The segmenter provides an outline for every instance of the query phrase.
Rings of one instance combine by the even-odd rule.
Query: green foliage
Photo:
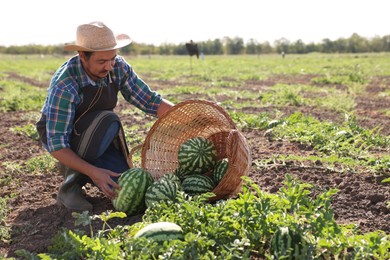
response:
[[[56,160],[49,154],[45,154],[41,156],[34,157],[26,161],[24,166],[23,169],[24,172],[35,173],[37,172],[42,173],[52,173],[54,168],[56,164]]]
[[[0,241],[7,243],[6,242],[10,237],[10,227],[6,226],[5,223],[7,222],[5,222],[8,211],[6,206],[7,204],[7,198],[4,198],[0,197]]]
[[[250,128],[259,129],[266,129],[268,125],[269,117],[268,113],[261,113],[257,115],[251,114],[246,114],[242,112],[230,111],[229,114],[233,121],[242,128],[246,128],[246,127]]]
[[[6,172],[10,174],[11,176],[16,177],[16,174],[21,173],[37,173],[39,172],[40,174],[45,173],[51,173],[55,167],[56,160],[50,155],[46,154],[44,155],[31,158],[26,161],[21,163],[11,162],[2,162],[1,165],[5,168]],[[1,185],[1,180],[0,183]]]
[[[299,93],[301,88],[298,86],[288,86],[281,84],[277,84],[271,88],[266,92],[260,95],[260,101],[266,104],[281,105],[286,105],[299,106],[304,105],[304,101],[303,98]]]
[[[11,131],[15,132],[16,133],[25,135],[36,141],[39,140],[39,136],[35,125],[31,123],[29,123],[23,126],[16,126],[12,128],[11,127]]]
[[[310,116],[306,116],[301,113],[295,113],[284,119],[285,123],[273,128],[272,133],[277,136],[285,138],[294,142],[304,144],[328,156],[335,155],[348,161],[349,158],[362,165],[369,167],[375,172],[382,173],[389,170],[389,157],[385,155],[380,158],[375,157],[369,154],[369,150],[374,148],[379,149],[386,149],[390,144],[390,138],[377,134],[377,129],[368,130],[364,129],[357,124],[355,118],[346,114],[346,120],[342,126],[329,122],[322,122],[317,120]]]
[[[125,216],[110,212],[100,215],[89,216],[85,213],[75,215],[78,224],[89,225],[95,219],[103,220],[104,226],[99,233],[88,236],[82,232],[62,230],[54,239],[48,253],[37,254],[42,259],[54,258],[121,259],[247,259],[254,257],[262,259],[270,258],[277,253],[272,245],[275,235],[281,228],[293,231],[291,240],[277,251],[280,260],[296,255],[290,259],[299,259],[303,256],[316,259],[340,258],[344,259],[357,258],[362,259],[374,256],[379,259],[390,258],[390,237],[383,232],[374,232],[362,235],[347,227],[338,225],[335,221],[330,203],[337,190],[318,192],[315,197],[311,193],[312,185],[301,183],[287,175],[283,187],[278,194],[267,194],[245,176],[243,190],[236,199],[222,200],[215,203],[208,203],[208,198],[214,194],[209,193],[193,197],[180,193],[177,202],[165,201],[155,204],[147,210],[141,222],[128,226],[104,227],[108,219]],[[150,223],[162,221],[174,222],[182,228],[185,234],[184,241],[172,240],[159,243],[142,238],[134,238],[134,234]]]
[[[10,81],[0,80],[0,88],[3,96],[0,100],[0,105],[1,111],[5,112],[9,111],[32,110],[39,110],[44,102],[45,97],[45,93],[37,88],[21,82],[15,81]]]
[[[340,38],[335,40],[325,39],[318,43],[304,43],[301,39],[293,42],[284,38],[276,39],[272,47],[268,41],[260,43],[253,39],[245,43],[243,38],[236,36],[233,38],[225,36],[223,39],[212,39],[196,43],[201,47],[200,51],[207,55],[215,55],[228,54],[232,55],[243,54],[253,54],[257,55],[271,53],[281,53],[282,51],[289,54],[295,53],[302,54],[313,52],[334,53],[351,53],[355,56],[358,56],[357,53],[378,52],[378,53],[390,51],[388,44],[388,35],[381,37],[365,38],[355,33],[348,38]],[[134,56],[141,55],[154,55],[158,54],[163,55],[188,55],[184,43],[175,44],[169,43],[164,43],[157,46],[149,44],[133,42],[132,44],[121,49],[122,53],[130,54]],[[32,44],[21,46],[10,46],[8,47],[0,46],[0,53],[17,54],[41,54],[41,58],[46,54],[63,54],[68,53],[63,50],[63,45],[51,45],[45,46]]]

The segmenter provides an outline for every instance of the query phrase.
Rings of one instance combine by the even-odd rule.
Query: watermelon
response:
[[[306,242],[303,238],[301,234],[287,227],[280,227],[274,234],[271,240],[271,244],[270,251],[272,255],[277,259],[311,259],[311,254]]]
[[[215,165],[216,161],[217,152],[213,142],[203,137],[194,137],[182,143],[179,149],[178,153],[178,157],[179,167],[186,172],[189,172],[193,174],[202,174],[207,172],[211,168]]]
[[[118,211],[124,212],[129,215],[133,215],[141,213],[146,207],[145,202],[145,194],[147,189],[153,182],[153,178],[149,172],[141,168],[131,168],[126,171],[122,173],[118,180],[118,185],[120,186],[120,190],[117,191],[117,195],[112,201],[113,207]]]
[[[194,174],[189,176],[183,180],[182,184],[182,188],[184,192],[192,196],[194,195],[198,195],[203,193],[210,192],[214,189],[215,185],[213,180],[209,177],[205,175],[198,174]]]
[[[177,183],[177,188],[180,189],[181,187],[181,181],[177,175],[170,173],[163,175],[160,180],[166,180],[174,182],[176,185]]]
[[[134,236],[134,238],[144,238],[155,241],[159,243],[163,243],[164,241],[175,240],[183,240],[184,238],[184,234],[182,228],[178,225],[172,222],[157,222],[155,223],[149,224],[147,225],[143,228],[138,231]]]
[[[345,130],[342,130],[338,132],[335,135],[337,140],[345,140],[353,137],[353,136],[350,132]]]
[[[215,166],[212,172],[212,177],[215,183],[217,184],[222,180],[226,173],[228,169],[229,163],[228,165],[228,161],[225,157],[224,159],[218,161]]]
[[[168,178],[160,178],[159,180],[151,184],[146,191],[145,196],[145,202],[147,207],[151,207],[153,203],[157,203],[163,200],[167,200],[174,201],[176,197],[178,188],[179,187],[177,183],[175,181]]]
[[[271,129],[275,127],[284,123],[284,120],[278,119],[274,120],[273,120],[268,123],[267,128],[267,129]]]
[[[173,173],[175,175],[179,178],[181,182],[187,177],[193,173],[186,171],[179,167],[175,169]]]

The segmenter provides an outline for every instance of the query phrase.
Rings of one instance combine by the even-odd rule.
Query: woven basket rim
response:
[[[216,103],[211,101],[195,99],[189,99],[191,100],[186,100],[179,103],[175,105],[160,117],[158,118],[149,131],[148,136],[151,135],[163,120],[168,117],[177,110],[184,106],[186,106],[190,104],[204,104],[213,107],[225,117],[225,119],[229,121],[230,127],[236,129],[235,123],[233,121],[228,113],[220,106]]]

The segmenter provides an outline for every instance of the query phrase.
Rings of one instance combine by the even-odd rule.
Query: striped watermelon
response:
[[[280,119],[275,119],[277,120],[273,120],[268,123],[267,128],[267,129],[271,129],[275,127],[284,123],[284,120]]]
[[[182,183],[182,187],[183,191],[192,196],[194,195],[198,195],[203,193],[210,192],[214,189],[215,185],[212,179],[209,177],[205,175],[197,174],[193,174],[195,175],[191,175],[184,179]]]
[[[301,234],[287,227],[280,227],[274,234],[271,240],[271,244],[270,251],[272,255],[277,259],[311,259],[311,255],[310,251],[306,245],[307,243],[303,238]]]
[[[178,225],[174,223],[170,222],[157,222],[148,225],[141,229],[135,234],[134,238],[144,238],[152,240],[161,243],[165,241],[174,240],[183,240],[184,238],[184,234],[182,228]]]
[[[195,137],[188,140],[182,143],[179,149],[178,153],[178,157],[179,167],[183,170],[195,174],[202,174],[206,172],[215,165],[216,161],[217,152],[213,142],[203,137]]]
[[[175,175],[179,178],[181,182],[187,177],[190,175],[191,175],[191,173],[182,169],[183,168],[179,167],[178,168],[177,167],[173,173]]]
[[[157,203],[163,200],[167,200],[174,201],[176,197],[179,186],[178,185],[175,181],[168,178],[164,178],[162,177],[157,181],[151,184],[146,191],[145,196],[145,202],[147,207],[151,207],[153,203]]]
[[[174,182],[177,186],[177,189],[180,189],[181,187],[181,181],[178,176],[174,174],[168,173],[169,174],[164,174],[161,178],[160,180],[166,180]]]
[[[140,213],[145,209],[145,193],[147,189],[153,182],[153,178],[149,172],[141,168],[131,168],[126,171],[122,173],[118,180],[118,184],[121,188],[118,192],[117,197],[112,200],[112,204],[117,211],[121,211],[127,213],[128,215],[132,215]]]
[[[228,161],[225,157],[224,159],[218,161],[215,166],[212,173],[212,177],[215,183],[217,184],[222,180],[226,173],[228,169],[229,163],[228,165]]]

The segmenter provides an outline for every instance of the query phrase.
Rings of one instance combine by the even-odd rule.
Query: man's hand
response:
[[[106,169],[100,168],[95,168],[95,170],[89,174],[89,176],[96,186],[111,200],[115,198],[117,194],[115,190],[121,189],[120,188],[120,187],[111,177],[117,178],[121,175],[119,174]]]
[[[115,189],[119,189],[119,185],[110,178],[113,177],[119,177],[120,174],[101,168],[99,168],[87,162],[81,158],[69,148],[66,148],[53,152],[52,151],[52,156],[65,165],[74,170],[86,175],[91,178],[94,183],[107,197],[111,199],[115,198],[116,194]]]

